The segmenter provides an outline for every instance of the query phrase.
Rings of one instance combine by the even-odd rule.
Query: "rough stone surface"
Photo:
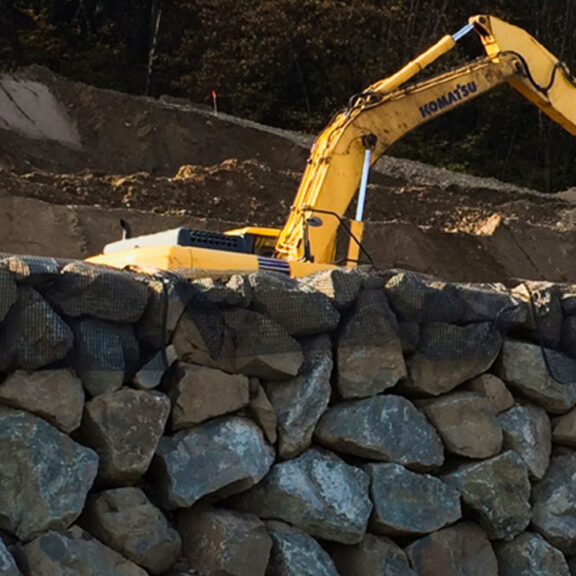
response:
[[[320,272],[304,278],[301,282],[305,285],[313,289],[326,295],[338,310],[343,310],[349,308],[353,303],[359,294],[363,281],[362,275],[353,269],[343,269],[337,268]]]
[[[497,558],[485,532],[478,526],[470,522],[465,522],[442,530],[416,541],[406,548],[406,552],[414,569],[419,576],[499,576]]]
[[[533,488],[533,513],[532,524],[536,530],[544,536],[548,542],[568,555],[576,555],[576,484],[573,480],[576,476],[576,452],[570,451],[552,457],[549,467],[543,479],[535,484]]]
[[[264,576],[269,559],[272,541],[262,521],[254,515],[227,510],[208,507],[198,509],[194,508],[181,511],[178,516],[178,527],[183,539],[183,554],[192,568],[205,575],[248,576]]]
[[[470,391],[480,393],[485,395],[491,403],[495,413],[500,413],[513,407],[515,403],[514,398],[502,380],[493,374],[485,373],[467,382],[463,388]]]
[[[498,419],[504,434],[504,449],[513,450],[519,454],[527,465],[531,478],[540,479],[544,476],[549,464],[552,445],[550,420],[546,412],[541,408],[531,405],[515,407],[499,415]]]
[[[189,363],[205,364],[209,366],[216,365],[221,355],[224,341],[224,317],[222,311],[194,286],[189,283],[177,283],[173,288],[173,294],[167,294],[166,313],[170,312],[175,318],[180,313],[179,318],[172,332],[171,341],[175,348],[179,360]],[[185,310],[181,312],[182,303],[185,303]]]
[[[269,470],[274,460],[274,451],[264,440],[260,428],[248,419],[237,417],[226,417],[205,423],[190,430],[184,430],[170,437],[166,436],[161,439],[157,452],[155,474],[161,498],[168,509],[189,507],[205,496],[214,494],[219,497],[246,490],[261,480]]]
[[[17,287],[12,275],[8,271],[0,269],[0,322],[2,322],[6,316],[12,305],[16,302],[18,295]]]
[[[573,359],[576,359],[576,315],[574,316],[570,316],[564,319],[562,326],[562,348],[565,353]]]
[[[189,301],[194,301],[197,296],[198,292],[192,284],[184,279],[169,275],[156,274],[156,277],[145,277],[142,281],[146,283],[150,295],[147,307],[137,326],[137,334],[139,339],[154,349],[162,348],[171,340],[173,333]]]
[[[47,370],[32,372],[19,370],[10,374],[0,386],[0,402],[4,404],[31,412],[43,418],[64,432],[68,433],[74,430],[80,425],[84,406],[85,393],[80,381],[71,370],[63,369],[59,370]]]
[[[62,266],[56,259],[45,257],[41,257],[21,255],[15,255],[0,259],[0,268],[11,272],[13,277],[21,284],[35,286],[41,285],[46,282],[54,280],[59,274]],[[0,279],[0,286],[2,281]],[[0,313],[0,320],[2,316]]]
[[[500,576],[570,576],[568,565],[562,552],[550,545],[541,535],[528,532],[525,532],[510,542],[498,545],[496,549],[500,570]]]
[[[353,308],[344,321],[337,344],[337,376],[336,385],[343,398],[360,398],[372,396],[396,385],[407,373],[396,318],[391,310],[384,292],[380,290],[366,290],[360,294]]]
[[[457,489],[432,476],[414,473],[397,464],[385,463],[383,464],[369,464],[365,468],[371,478],[370,493],[374,506],[371,522],[372,531],[381,534],[395,536],[416,536],[431,533],[456,522],[461,518],[460,494]]]
[[[16,367],[28,370],[35,370],[51,364],[64,358],[72,348],[74,339],[72,332],[68,326],[37,291],[30,287],[21,286],[18,291],[18,299],[11,307],[4,320],[0,334],[0,368],[6,370]]]
[[[560,299],[563,311],[566,316],[572,315],[576,315],[576,285],[572,284],[571,286],[566,287],[561,296],[560,295]]]
[[[229,306],[247,307],[251,304],[252,298],[252,288],[248,275],[240,275],[236,274],[226,278],[205,278],[197,279],[191,282],[194,286],[199,288],[209,301],[215,304]]]
[[[25,412],[0,407],[0,460],[2,464],[0,471],[0,528],[7,530],[22,540],[29,540],[45,530],[67,528],[81,513],[87,494],[95,479],[98,466],[98,457],[92,450],[78,444],[46,422]]]
[[[81,262],[72,262],[64,267],[56,280],[45,293],[47,298],[55,307],[66,315],[72,317],[87,316],[115,322],[134,322],[138,320],[145,310],[149,296],[147,286],[132,275],[105,267],[91,265]]]
[[[411,272],[400,272],[387,281],[385,288],[392,307],[401,320],[414,321],[420,323],[443,322],[456,322],[461,320],[464,312],[464,304],[446,283],[438,281],[426,281],[418,274]]]
[[[527,324],[534,332],[534,341],[556,349],[560,343],[563,313],[561,301],[561,290],[559,285],[546,282],[539,282],[526,281],[512,290],[513,294],[524,299],[529,305],[530,313]]]
[[[101,492],[89,498],[80,523],[90,534],[152,574],[161,574],[175,564],[179,557],[181,548],[181,538],[177,531],[172,528],[160,510],[154,506],[139,488],[127,487]]]
[[[176,362],[177,358],[175,348],[171,345],[169,345],[152,356],[152,357],[134,376],[132,383],[135,388],[143,390],[151,390],[160,386],[163,378],[171,366]]]
[[[169,394],[172,404],[171,425],[173,430],[178,430],[194,426],[212,418],[236,411],[248,405],[249,401],[249,381],[246,376],[228,374],[219,370],[202,366],[180,363],[174,377],[172,384],[169,388]]]
[[[494,414],[493,407],[489,400],[483,395],[472,392],[454,392],[439,398],[423,403],[420,408],[437,430],[447,451],[457,455],[475,459],[481,459],[494,456],[500,452],[502,445],[502,431]]]
[[[464,308],[461,322],[465,323],[472,322],[482,322],[486,321],[495,322],[499,327],[508,328],[512,325],[522,325],[527,321],[529,308],[522,299],[512,294],[502,285],[492,285],[454,284],[452,287],[458,299],[463,302]]]
[[[319,442],[333,450],[374,460],[395,462],[415,470],[426,471],[442,465],[444,458],[442,442],[435,430],[410,401],[402,397],[393,395],[385,395],[358,401],[339,404],[329,409],[320,420],[316,429],[316,437]]]
[[[417,349],[420,336],[420,325],[414,322],[398,322],[399,336],[402,343],[402,348],[405,355],[414,353]]]
[[[75,339],[73,365],[85,388],[90,395],[94,396],[119,389],[123,384],[136,370],[139,353],[139,347],[131,327],[127,325],[117,325],[99,320],[84,318],[73,323]]]
[[[248,411],[253,420],[258,424],[264,433],[267,440],[270,444],[275,444],[277,440],[277,417],[274,409],[264,389],[257,378],[252,378],[250,382],[251,391]]]
[[[75,576],[147,576],[146,571],[136,565],[75,526],[64,532],[47,532],[23,547],[22,551],[26,575]]]
[[[553,426],[552,439],[554,443],[570,447],[576,448],[576,408],[569,412],[553,420]]]
[[[514,451],[507,451],[500,455],[478,463],[462,465],[453,472],[446,475],[442,479],[460,490],[463,501],[476,515],[490,538],[499,539],[511,539],[523,531],[530,522],[531,510],[529,501],[531,488],[527,468],[522,459]]]
[[[277,417],[279,442],[278,451],[280,457],[286,459],[295,457],[310,447],[314,430],[319,419],[327,408],[331,393],[331,386],[330,382],[333,365],[331,345],[330,339],[326,336],[308,339],[302,344],[305,352],[305,360],[299,375],[295,378],[282,382],[271,382],[265,387]]]
[[[556,351],[533,344],[511,340],[506,340],[503,346],[502,353],[497,366],[497,373],[506,383],[519,393],[535,402],[549,412],[554,413],[564,413],[576,405],[576,361]],[[555,374],[563,382],[559,382],[549,373],[548,366],[552,367]]]
[[[281,325],[258,313],[250,310],[237,309],[225,312],[226,323],[231,331],[234,351],[232,364],[235,371],[249,376],[253,376],[271,380],[281,380],[296,376],[303,362],[303,353],[300,345]]]
[[[304,532],[281,522],[267,522],[266,526],[272,539],[273,543],[269,566],[265,576],[339,576],[329,555],[313,538]]]
[[[435,323],[422,326],[417,351],[408,361],[409,378],[405,385],[408,391],[436,396],[447,393],[459,385],[487,371],[496,359],[500,351],[502,339],[500,334],[491,323],[485,322],[463,326],[441,323]]]
[[[252,288],[252,308],[283,326],[290,335],[310,335],[330,332],[338,326],[340,315],[325,294],[309,288],[306,285],[270,272],[255,272],[248,277]]]
[[[385,575],[402,576],[417,576],[416,572],[411,569],[406,554],[400,547],[387,537],[370,534],[366,534],[361,543],[355,546],[334,545],[330,553],[340,576],[381,576]]]
[[[124,389],[100,395],[86,404],[85,415],[81,430],[87,444],[95,449],[100,457],[99,479],[117,485],[129,485],[139,480],[148,469],[170,413],[170,401],[165,395],[154,391],[141,391],[124,388]]]
[[[4,542],[0,538],[0,574],[3,576],[23,576],[19,569],[14,558],[6,546]]]
[[[234,503],[239,509],[254,513],[262,518],[283,520],[307,532],[311,535],[327,540],[349,544],[359,543],[363,538],[372,507],[368,494],[369,478],[367,474],[358,468],[349,465],[333,454],[316,449],[311,449],[295,459],[276,464],[262,482],[250,490],[236,497]]]

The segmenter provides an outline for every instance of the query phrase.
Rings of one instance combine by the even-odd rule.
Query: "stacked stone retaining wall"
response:
[[[567,576],[576,574],[576,286],[527,282],[512,286],[451,284],[403,271],[379,273],[336,270],[298,281],[267,273],[188,281],[173,275],[149,276],[48,259],[6,256],[0,262],[0,574],[46,576],[103,575],[360,576]]]

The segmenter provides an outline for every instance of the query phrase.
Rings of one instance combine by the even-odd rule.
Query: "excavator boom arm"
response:
[[[375,162],[391,144],[416,127],[464,103],[504,82],[509,83],[571,133],[576,134],[576,86],[567,68],[525,31],[490,16],[474,16],[462,33],[475,29],[481,37],[487,56],[483,59],[432,79],[404,88],[398,88],[425,67],[453,47],[460,34],[442,38],[437,44],[390,77],[373,84],[356,99],[348,109],[338,115],[317,138],[288,219],[278,238],[276,245],[276,257],[294,261],[312,260],[317,263],[334,263],[338,227],[359,187],[366,147],[372,147],[371,164]],[[308,225],[312,218],[315,226]]]

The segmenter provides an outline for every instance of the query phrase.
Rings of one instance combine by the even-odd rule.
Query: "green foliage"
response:
[[[572,0],[540,1],[470,0],[465,3],[447,0],[186,0],[0,0],[0,56],[4,67],[32,62],[46,65],[65,76],[101,86],[157,96],[166,93],[209,105],[211,91],[216,90],[221,110],[285,128],[318,132],[354,93],[390,74],[445,34],[457,31],[473,13],[491,13],[525,28],[568,64],[576,62],[576,4]],[[548,191],[570,187],[576,178],[576,141],[510,90],[497,90],[402,139],[390,152],[435,164],[500,178]],[[432,69],[433,74],[457,64],[459,56],[455,51]],[[459,60],[470,60],[475,47],[464,45]]]

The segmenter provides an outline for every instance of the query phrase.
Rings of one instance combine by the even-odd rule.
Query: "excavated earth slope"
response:
[[[312,140],[310,136],[273,129],[197,107],[183,101],[166,98],[155,100],[101,90],[63,79],[42,68],[34,67],[0,77],[0,251],[80,258],[99,252],[105,243],[119,237],[118,219],[129,219],[136,234],[183,225],[221,230],[238,225],[282,225],[298,186]],[[512,277],[576,282],[576,188],[551,197],[494,180],[476,178],[388,157],[381,160],[372,175],[367,210],[368,223],[365,246],[377,266],[412,269],[457,281],[504,281]]]

